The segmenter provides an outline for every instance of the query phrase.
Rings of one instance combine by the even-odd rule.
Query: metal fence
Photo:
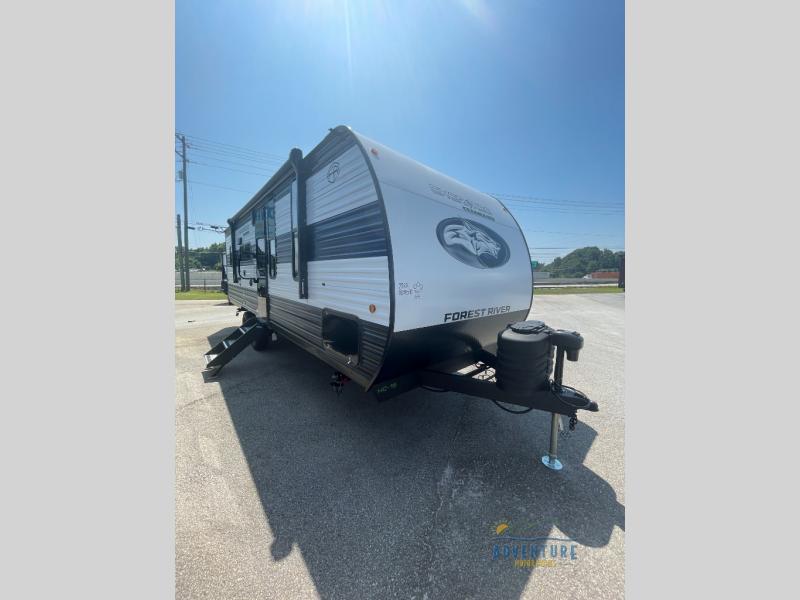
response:
[[[208,271],[190,270],[190,285],[191,289],[206,290],[221,290],[222,275],[221,271]],[[175,286],[176,290],[180,290],[180,273],[175,270]]]
[[[534,287],[562,287],[566,286],[581,287],[598,286],[596,285],[607,286],[618,286],[620,282],[619,278],[590,279],[580,278],[561,278],[549,276],[542,278],[537,277],[537,273],[534,272]],[[619,287],[625,287],[624,284]]]

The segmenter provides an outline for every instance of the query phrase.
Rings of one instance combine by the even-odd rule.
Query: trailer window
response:
[[[241,246],[239,253],[240,261],[245,262],[250,262],[254,260],[255,256],[253,250],[253,246],[249,241]]]
[[[228,260],[228,266],[230,269],[230,277],[234,283],[238,283],[239,279],[238,268],[238,261],[235,229],[232,227],[230,235],[230,240]],[[226,246],[227,244],[227,238],[226,240]]]
[[[267,267],[266,225],[266,207],[262,206],[252,210],[252,220],[254,225],[255,245],[255,253],[257,273],[259,277],[266,277]]]
[[[231,252],[228,259],[228,263],[230,267],[233,277],[234,284],[239,281],[238,270],[238,262],[235,250],[232,246],[231,248]]]

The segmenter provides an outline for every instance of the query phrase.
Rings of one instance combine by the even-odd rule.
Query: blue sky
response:
[[[343,124],[484,192],[517,196],[505,202],[525,232],[532,258],[545,262],[586,244],[620,250],[624,248],[624,1],[548,0],[489,2],[478,0],[398,1],[362,0],[176,1],[176,128],[189,136],[190,221],[222,225],[264,183],[295,146],[307,153],[336,125]],[[222,240],[221,234],[190,230],[190,248]],[[182,186],[176,182],[175,210],[182,213]]]

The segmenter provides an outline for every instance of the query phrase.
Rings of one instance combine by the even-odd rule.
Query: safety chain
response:
[[[561,427],[559,433],[562,438],[567,438],[575,429],[578,420],[576,415],[572,415],[569,420],[568,430]]]
[[[341,372],[335,371],[331,377],[330,385],[333,389],[337,396],[337,397],[341,395],[343,390],[344,384],[350,381],[348,377]]]

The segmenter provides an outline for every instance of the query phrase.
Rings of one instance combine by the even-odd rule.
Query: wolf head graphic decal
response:
[[[495,232],[483,225],[467,219],[459,218],[446,218],[437,225],[437,236],[442,247],[452,256],[461,262],[477,268],[493,268],[501,266],[507,262],[510,256],[509,248],[505,241]]]

